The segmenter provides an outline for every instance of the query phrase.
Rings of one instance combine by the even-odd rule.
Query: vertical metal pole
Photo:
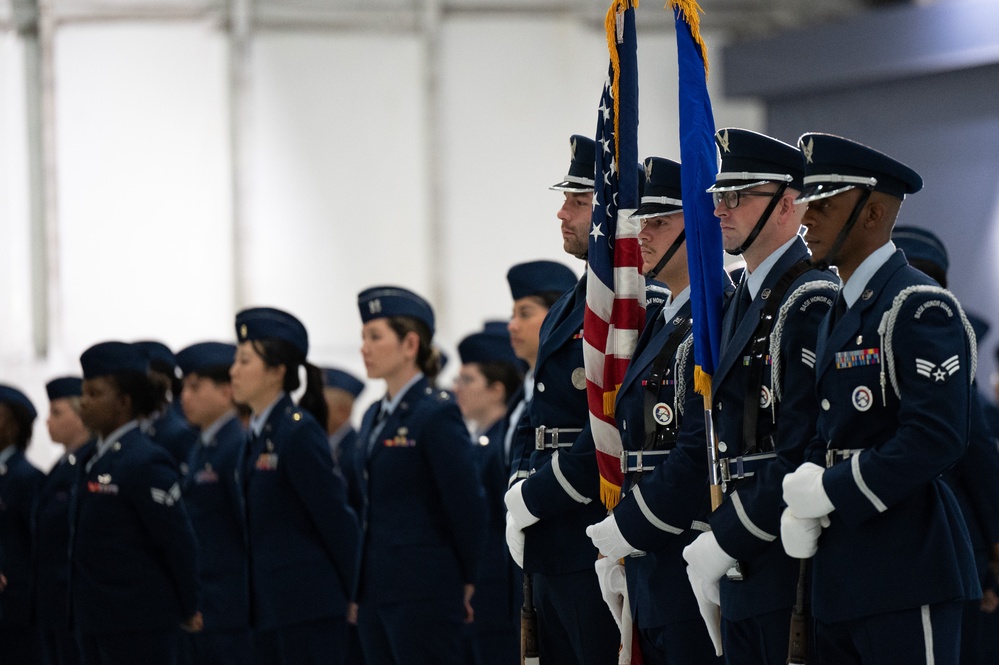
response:
[[[31,319],[32,350],[36,358],[48,357],[52,336],[60,340],[60,298],[58,260],[58,243],[56,193],[53,42],[54,24],[51,7],[36,0],[23,0],[14,4],[18,33],[23,41],[29,198]]]
[[[246,263],[247,249],[250,241],[246,232],[246,180],[249,169],[248,135],[249,131],[250,45],[253,27],[252,0],[229,0],[229,99],[231,200],[232,218],[232,276],[233,282],[232,299],[234,308],[238,310],[247,304],[247,288],[248,276]]]
[[[445,226],[442,218],[441,147],[443,136],[440,126],[440,68],[441,62],[440,47],[443,0],[425,0],[421,30],[424,50],[425,132],[425,145],[423,162],[427,189],[427,231],[429,246],[429,298],[438,311],[447,311],[449,300],[444,277],[447,267],[444,254]]]

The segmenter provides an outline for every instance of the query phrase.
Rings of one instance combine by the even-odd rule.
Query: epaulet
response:
[[[425,390],[425,394],[432,398],[437,402],[446,402],[451,401],[452,397],[450,393],[447,391],[428,386]]]
[[[674,396],[675,407],[680,416],[684,416],[684,411],[685,395],[687,387],[685,381],[685,369],[692,350],[693,342],[693,334],[692,330],[681,343],[677,349],[676,356],[676,372]]]
[[[785,324],[790,313],[796,309],[802,313],[806,312],[814,303],[824,303],[831,308],[834,300],[828,295],[819,291],[831,290],[836,293],[839,289],[839,285],[828,279],[820,278],[806,281],[795,289],[781,306],[770,335],[770,347],[772,365],[771,374],[771,385],[775,402],[781,400],[781,363],[780,344]],[[810,365],[814,366],[814,356]]]
[[[881,386],[883,393],[885,385],[884,359],[887,359],[889,378],[896,397],[900,398],[893,352],[893,334],[900,310],[908,298],[915,294],[937,295],[948,300],[957,310],[969,341],[975,339],[974,331],[962,307],[956,297],[949,290],[933,285],[914,285],[904,289],[895,296],[891,308],[884,313],[878,328],[878,332],[881,338],[882,348]],[[977,344],[969,343],[971,366],[969,374],[969,382],[973,382],[977,369]],[[935,304],[949,310],[950,304],[938,300]]]

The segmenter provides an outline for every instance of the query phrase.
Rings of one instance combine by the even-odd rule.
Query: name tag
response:
[[[119,492],[119,486],[115,484],[91,481],[87,481],[87,488],[88,492],[92,493],[110,495],[117,495]]]
[[[416,446],[416,440],[402,436],[397,436],[393,438],[383,440],[383,446],[390,448],[411,448]]]
[[[197,471],[194,478],[195,484],[213,484],[219,482],[219,476],[212,468],[205,468]]]
[[[275,453],[261,453],[255,463],[255,469],[263,471],[273,471],[277,469],[278,463],[278,455]]]

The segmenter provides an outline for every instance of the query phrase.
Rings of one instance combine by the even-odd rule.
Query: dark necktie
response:
[[[740,283],[736,296],[737,297],[736,308],[736,318],[735,320],[737,324],[742,321],[752,304],[752,299],[746,279]]]
[[[841,292],[837,297],[836,301],[834,305],[833,316],[832,322],[834,326],[841,320],[847,311],[848,308],[845,299]]]

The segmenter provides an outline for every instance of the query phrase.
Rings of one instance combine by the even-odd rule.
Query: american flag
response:
[[[637,53],[634,10],[631,0],[613,0],[606,21],[610,61],[609,73],[604,86],[598,111],[595,163],[596,182],[589,243],[584,328],[584,356],[589,414],[600,474],[601,500],[610,509],[619,501],[623,475],[620,467],[621,439],[614,416],[614,401],[645,320],[645,283],[641,271],[641,257],[638,239],[640,223],[627,217],[638,205],[638,153],[637,142],[638,108]]]

